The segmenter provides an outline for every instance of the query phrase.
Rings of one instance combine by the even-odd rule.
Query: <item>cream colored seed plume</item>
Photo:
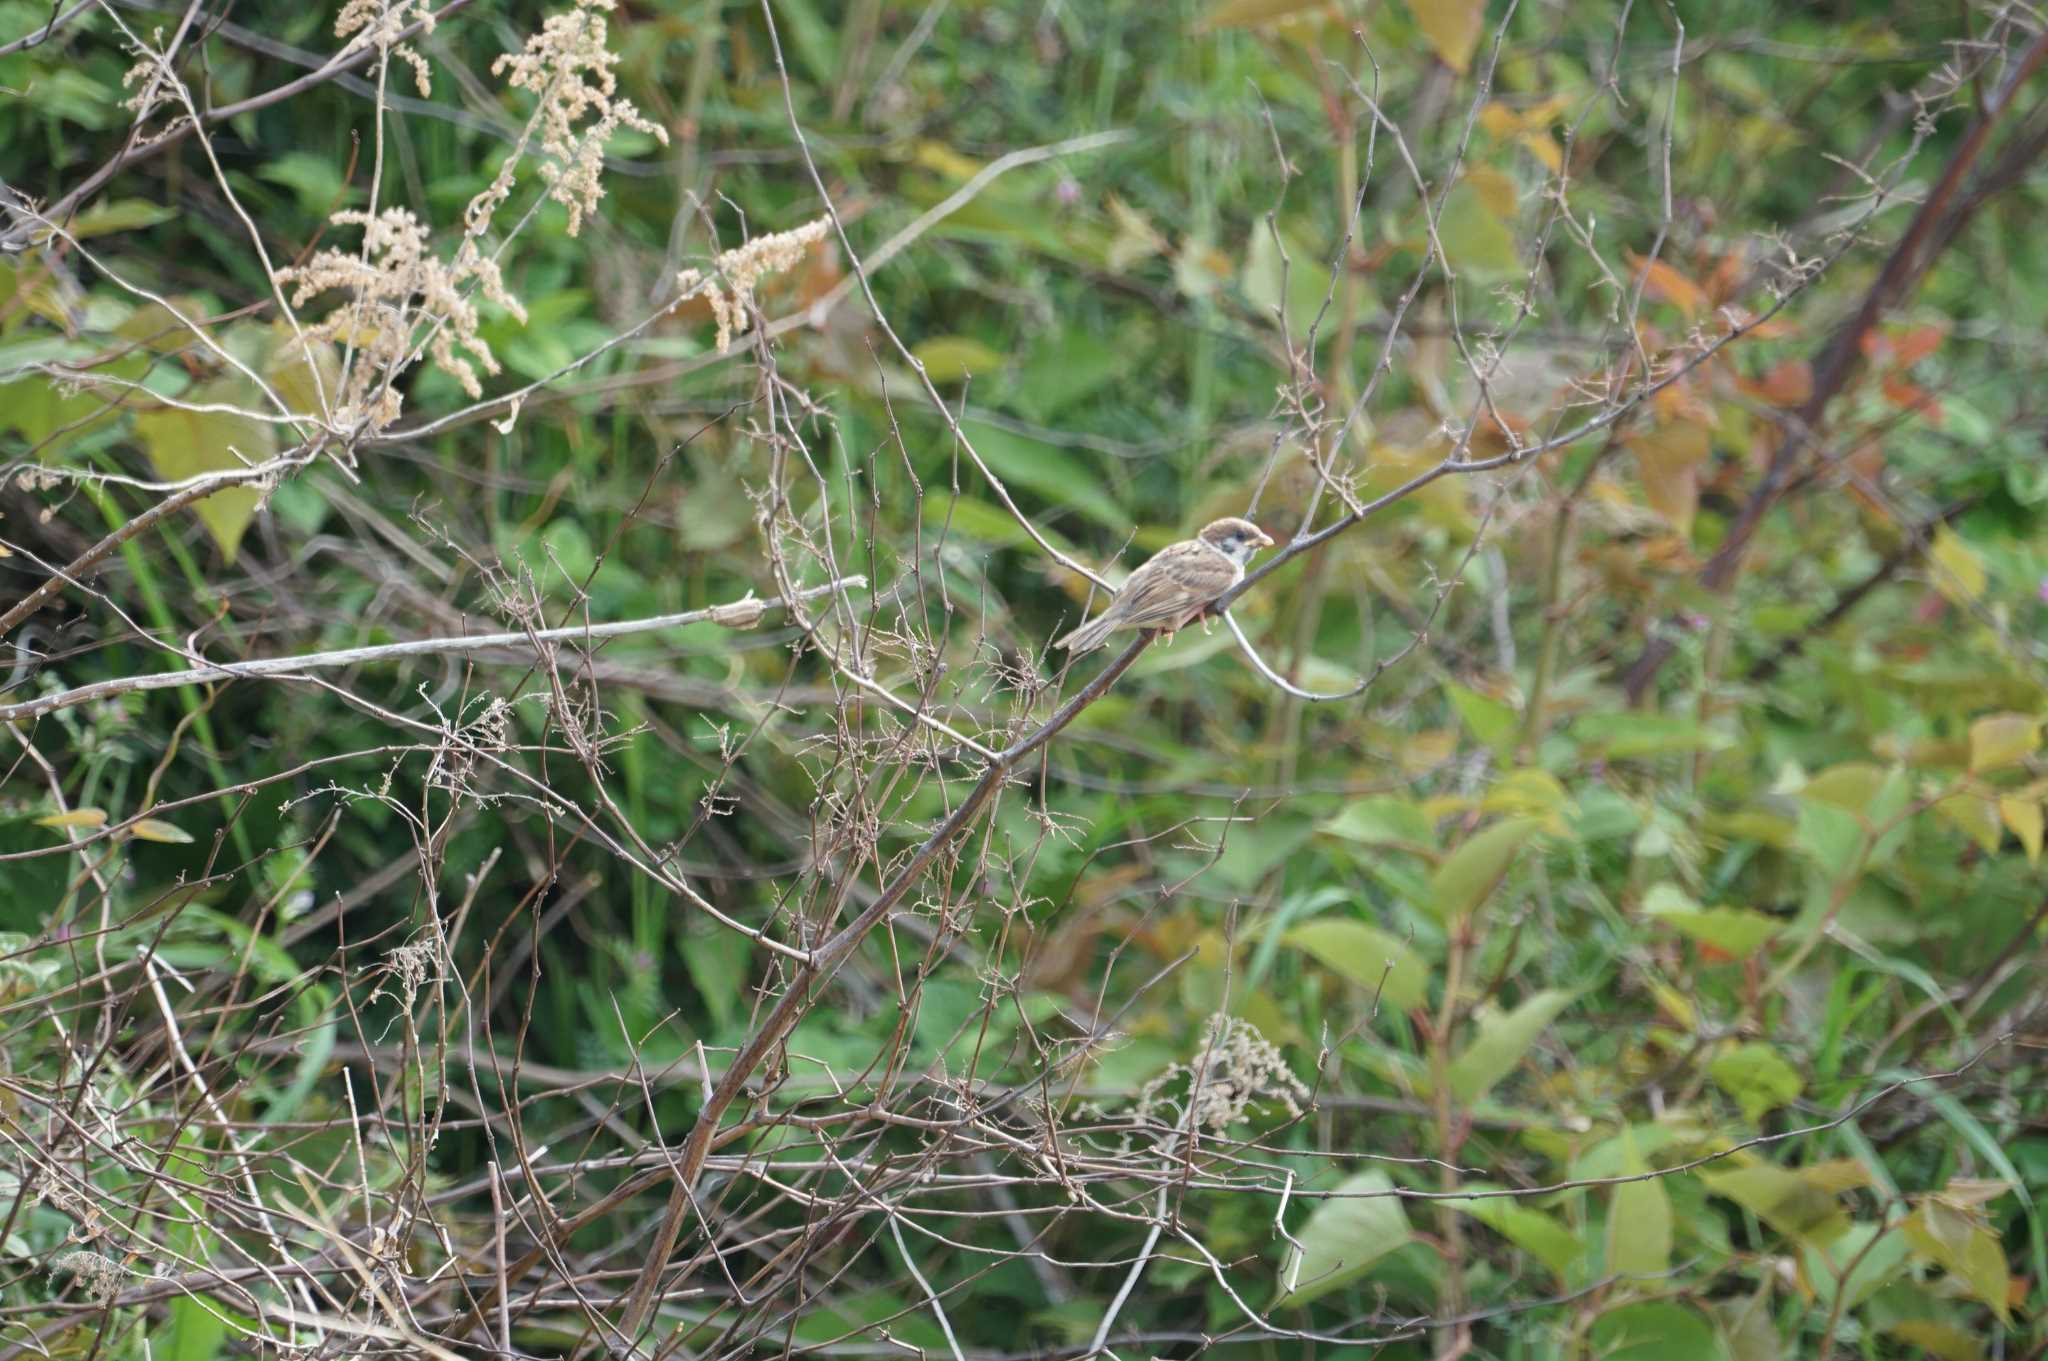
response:
[[[718,324],[717,348],[720,353],[727,353],[732,336],[747,329],[755,287],[762,278],[790,269],[802,259],[809,247],[825,237],[830,225],[830,218],[822,217],[790,230],[759,237],[718,255],[713,272],[691,268],[678,274],[679,301],[702,294],[709,300]]]
[[[667,130],[645,118],[631,101],[617,96],[613,69],[619,58],[607,48],[607,24],[602,14],[615,8],[614,0],[577,0],[574,10],[549,18],[520,53],[500,56],[491,67],[492,75],[503,75],[511,87],[532,92],[541,98],[532,123],[544,156],[540,172],[550,185],[549,196],[569,210],[568,234],[574,237],[603,194],[600,182],[605,145],[620,128],[633,128],[668,144]],[[469,208],[471,231],[478,233],[477,218],[487,218],[510,188],[509,170]],[[577,123],[591,119],[579,132]]]

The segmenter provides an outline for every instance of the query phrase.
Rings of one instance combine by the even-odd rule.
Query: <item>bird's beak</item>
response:
[[[1260,529],[1258,532],[1257,546],[1261,548],[1269,548],[1275,546],[1276,541]]]

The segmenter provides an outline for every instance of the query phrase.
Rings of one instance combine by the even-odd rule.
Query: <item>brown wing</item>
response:
[[[1166,547],[1131,575],[1112,608],[1121,616],[1121,626],[1138,628],[1176,626],[1186,621],[1189,614],[1233,585],[1236,575],[1233,563],[1205,545],[1190,541]]]

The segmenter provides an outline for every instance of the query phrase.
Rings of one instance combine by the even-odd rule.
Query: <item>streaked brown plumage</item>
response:
[[[1101,615],[1057,640],[1054,644],[1076,656],[1103,646],[1111,633],[1123,629],[1159,628],[1169,635],[1198,618],[1218,597],[1242,580],[1248,561],[1258,549],[1272,546],[1274,541],[1249,521],[1230,516],[1210,523],[1195,538],[1168,545],[1131,574],[1111,604]]]

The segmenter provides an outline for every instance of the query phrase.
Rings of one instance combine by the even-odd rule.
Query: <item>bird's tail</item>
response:
[[[1092,622],[1084,624],[1054,642],[1054,646],[1064,649],[1071,657],[1095,650],[1103,645],[1118,622],[1112,613],[1106,612]]]

